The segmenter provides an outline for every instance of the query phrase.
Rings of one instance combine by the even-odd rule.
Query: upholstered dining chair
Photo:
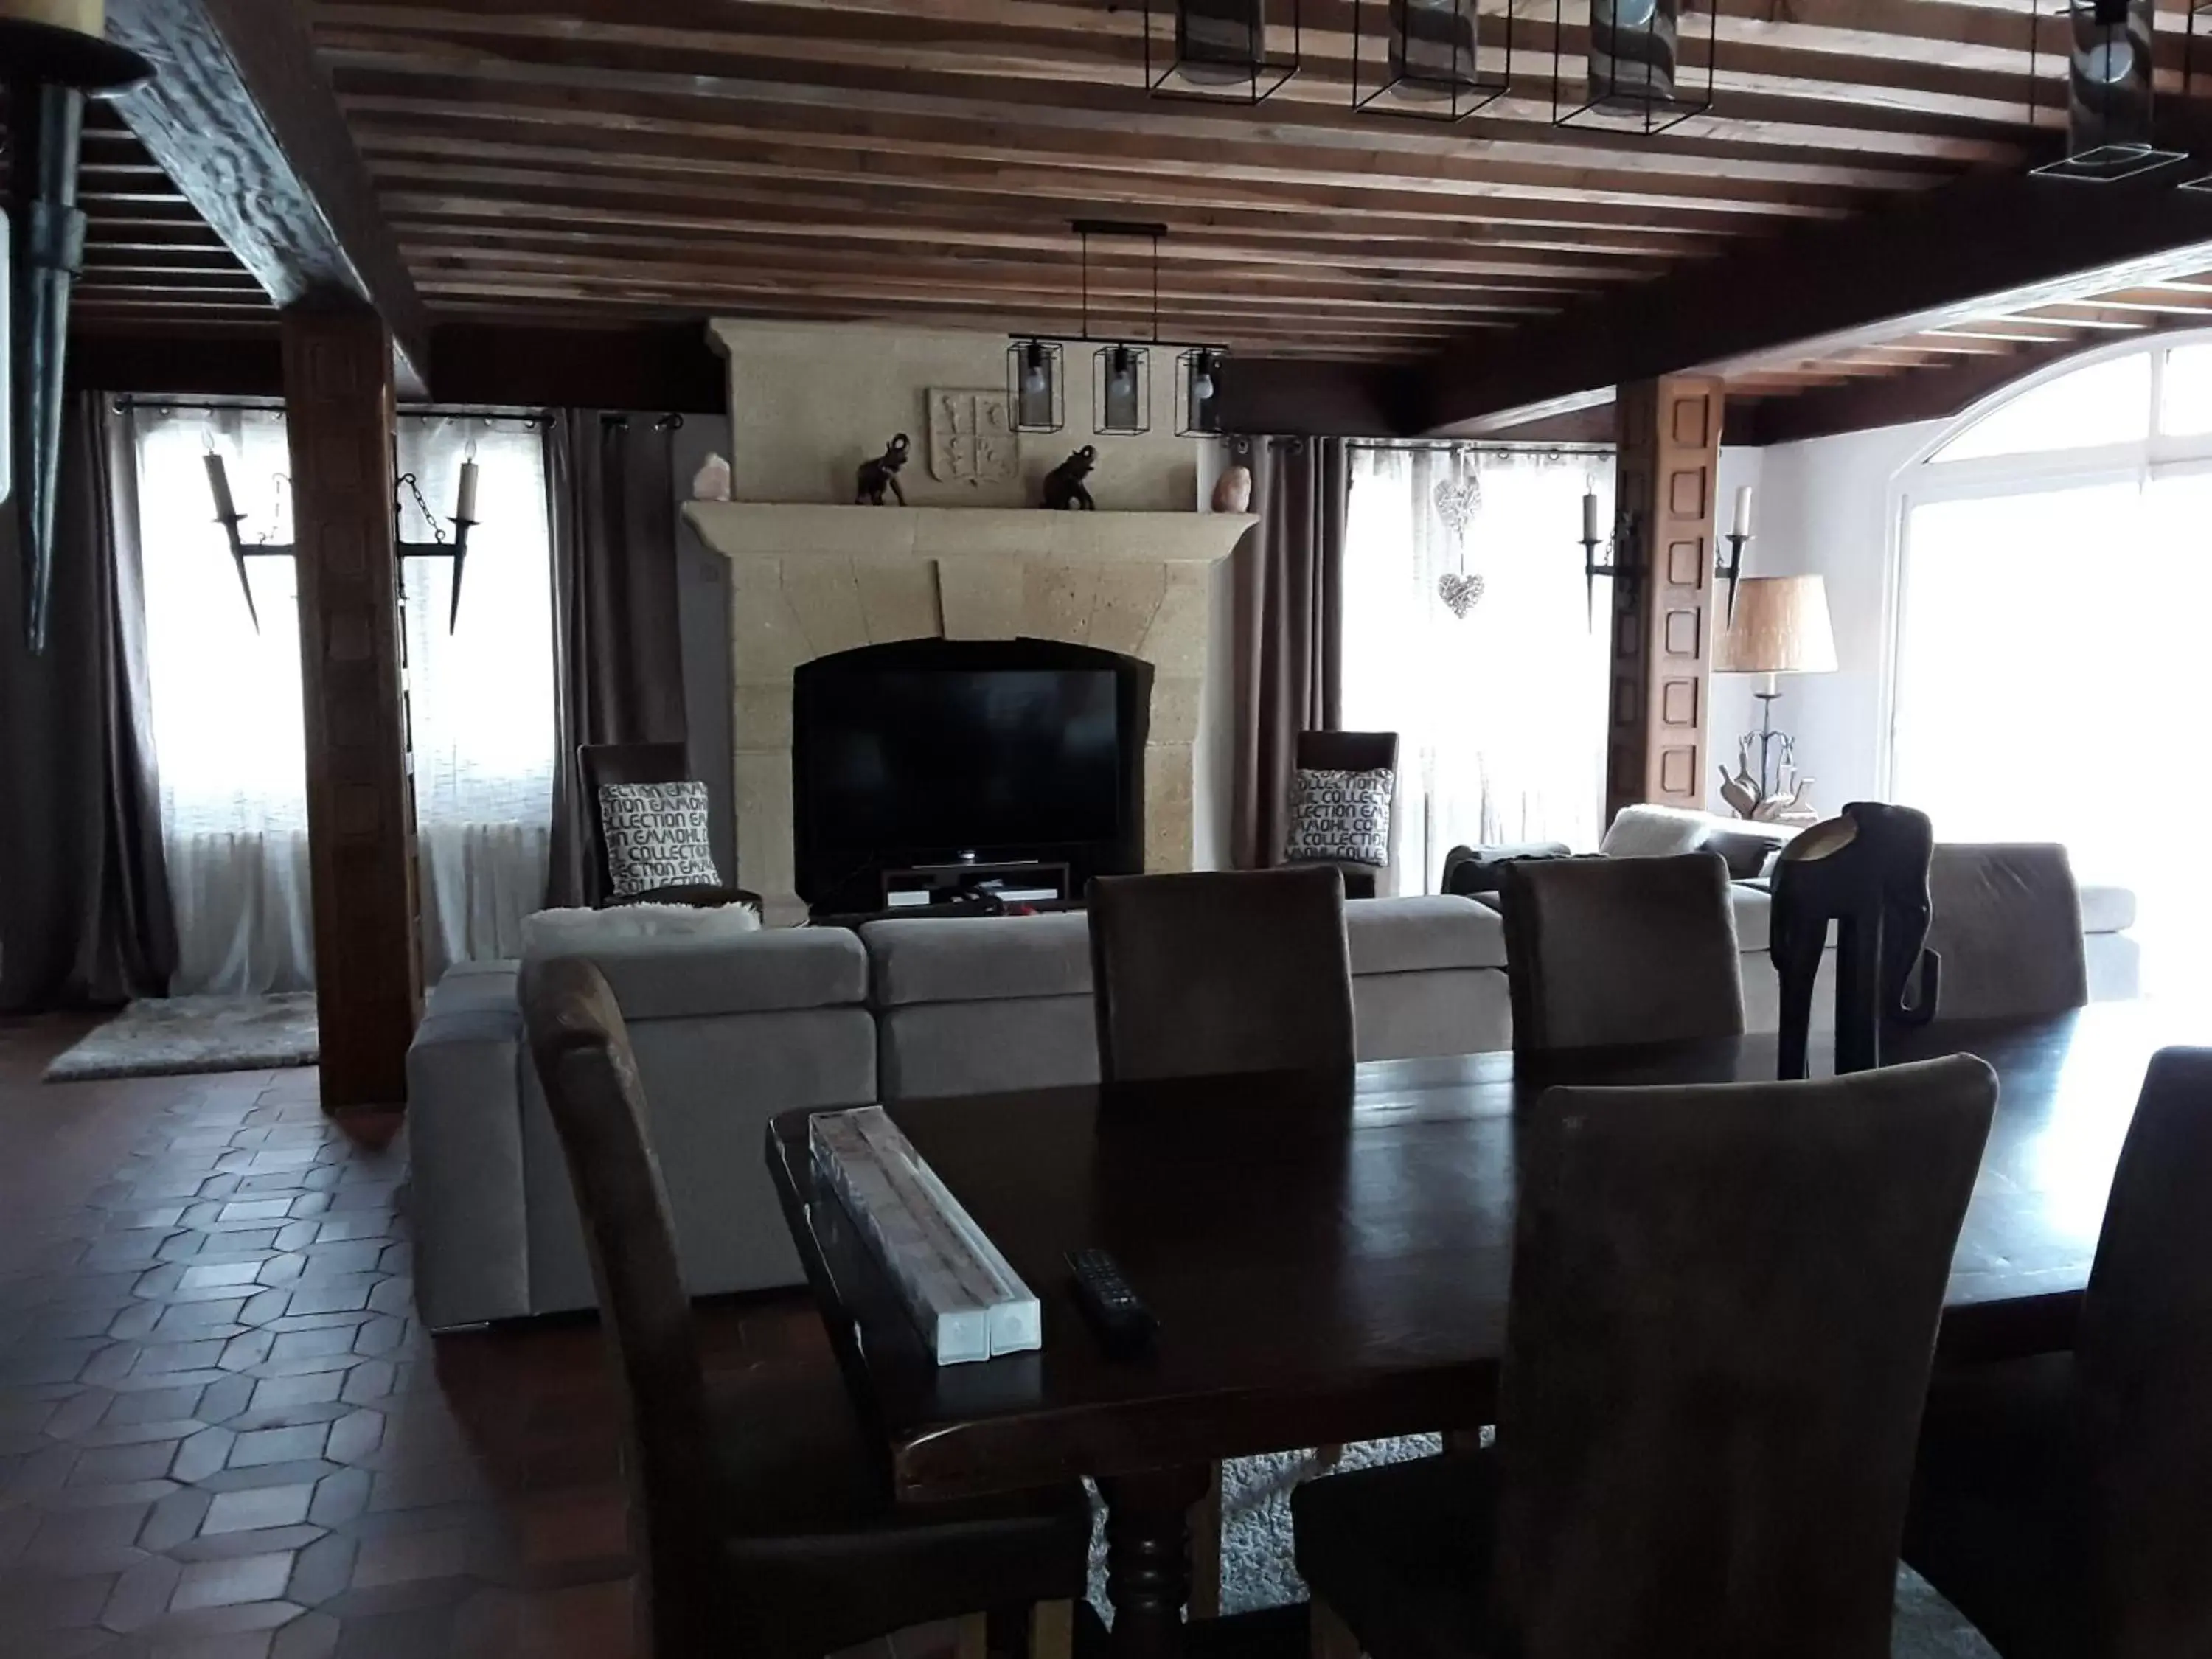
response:
[[[1261,871],[1097,878],[1088,884],[1087,904],[1101,1075],[1107,1083],[1272,1070],[1350,1070],[1356,1061],[1352,998],[1340,874],[1333,865],[1308,865]]]
[[[693,777],[686,746],[681,743],[580,744],[577,753],[580,781],[587,803],[586,817],[590,830],[592,902],[595,908],[639,902],[686,905],[704,908],[745,903],[758,913],[762,903],[758,895],[737,887],[708,884],[668,886],[620,898],[615,897],[605,824],[600,807],[600,789],[606,785],[680,783]]]
[[[2024,1018],[2057,1013],[2084,1006],[2088,1000],[2082,919],[2079,894],[2065,848],[2051,844],[1936,843],[1929,872],[1932,915],[1927,945],[1941,959],[1937,1017],[1947,1019]]]
[[[1745,1030],[1740,961],[1726,864],[1717,854],[1700,852],[1677,856],[1519,861],[1502,867],[1499,889],[1516,1050],[1526,1052],[1735,1036]]]
[[[2212,1651],[2212,1281],[2204,1267],[2212,1253],[2212,1049],[2168,1049],[2153,1059],[2120,1156],[2073,1350],[2034,1359],[1939,1370],[1930,1389],[1905,1545],[1905,1558],[1984,1632],[2005,1659],[2165,1659]]]
[[[1084,1595],[1091,1516],[1076,1483],[1028,1498],[899,1511],[865,1449],[838,1379],[807,1372],[782,1382],[761,1367],[719,1392],[705,1373],[680,1273],[665,1191],[646,1131],[646,1108],[622,1017],[599,969],[580,958],[549,958],[526,969],[522,1000],[531,1047],[576,1193],[607,1338],[624,1397],[625,1469],[639,1571],[641,1659],[750,1654],[814,1658],[909,1626],[1025,1604],[1038,1607],[1031,1628],[1065,1659],[1069,1601]],[[981,1650],[969,1634],[963,1652]]]
[[[1504,1659],[1674,1659],[1686,1655],[1889,1659],[1898,1554],[1921,1407],[1952,1259],[1995,1108],[1997,1080],[1979,1059],[1958,1057],[1810,1082],[1547,1091],[1519,1133],[1518,1207],[1495,1447],[1310,1481],[1292,1494],[1297,1565],[1311,1588],[1316,1654],[1414,1659],[1478,1654]]]
[[[1295,740],[1293,761],[1297,771],[1335,770],[1358,772],[1386,770],[1391,774],[1391,809],[1386,865],[1379,866],[1347,860],[1305,860],[1292,857],[1290,862],[1328,862],[1342,872],[1347,899],[1373,898],[1382,889],[1383,878],[1395,864],[1401,842],[1401,823],[1399,811],[1398,764],[1400,741],[1397,732],[1302,731]]]

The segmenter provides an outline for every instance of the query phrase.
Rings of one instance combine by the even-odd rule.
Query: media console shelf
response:
[[[1071,867],[1067,863],[1031,860],[994,862],[972,860],[883,871],[883,908],[889,915],[923,915],[950,906],[972,903],[988,896],[1010,906],[1063,903],[1071,897]]]

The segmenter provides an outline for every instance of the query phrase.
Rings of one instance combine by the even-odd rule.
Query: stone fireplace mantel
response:
[[[1148,870],[1187,870],[1194,859],[1194,754],[1210,628],[1211,570],[1258,520],[1250,515],[1162,512],[1055,513],[1036,509],[853,507],[811,504],[690,502],[684,511],[705,543],[730,559],[738,884],[763,894],[772,921],[799,920],[805,908],[795,895],[791,756],[793,672],[804,662],[852,648],[916,638],[984,639],[1032,637],[1099,647],[1151,662],[1155,676],[1146,763],[1146,854]]]

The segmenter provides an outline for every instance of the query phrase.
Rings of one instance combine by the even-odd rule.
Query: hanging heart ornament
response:
[[[1438,580],[1438,595],[1456,618],[1463,619],[1476,603],[1483,597],[1486,585],[1484,577],[1478,574],[1447,573]]]
[[[1455,538],[1462,537],[1480,504],[1480,487],[1476,477],[1468,476],[1462,477],[1448,477],[1438,482],[1434,488],[1433,501],[1438,517]]]

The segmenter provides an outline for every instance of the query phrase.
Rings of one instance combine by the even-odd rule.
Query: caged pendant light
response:
[[[1510,87],[1515,18],[1509,3],[1496,11],[1503,39],[1493,64],[1483,57],[1480,37],[1482,0],[1353,0],[1352,90],[1354,110],[1445,122],[1462,120],[1495,100]]]
[[[1011,429],[1018,433],[1050,434],[1062,430],[1066,422],[1061,371],[1064,353],[1059,343],[1036,337],[1016,337],[1008,350],[1008,394]]]
[[[1155,96],[1260,104],[1298,73],[1302,42],[1301,0],[1146,0],[1144,22],[1145,71],[1147,90]]]
[[[2039,176],[2091,182],[2112,182],[2137,177],[2187,160],[2185,153],[2158,148],[2154,133],[2155,0],[2061,0],[2068,35],[2068,143],[2065,159],[2033,170]],[[2031,109],[2038,80],[2041,7],[2031,0]]]
[[[1570,80],[1564,0],[1555,0],[1553,95],[1554,125],[1600,125],[1615,130],[1655,135],[1712,108],[1718,7],[1708,4],[1702,78],[1683,62],[1682,0],[1589,0],[1587,52],[1583,66],[1583,96],[1579,103],[1570,103],[1565,88]]]

